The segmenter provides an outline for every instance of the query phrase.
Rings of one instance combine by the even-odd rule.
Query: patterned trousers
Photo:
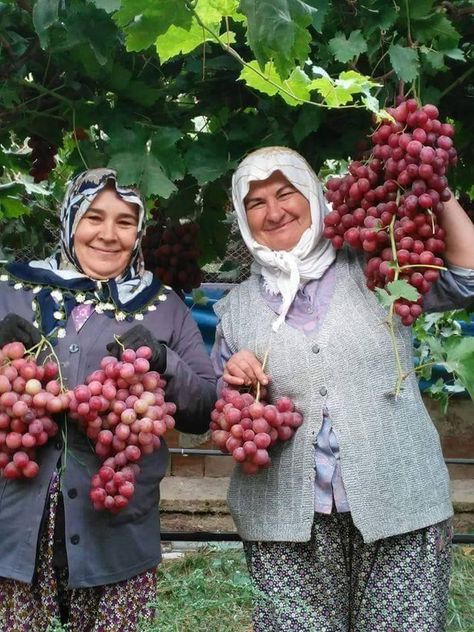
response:
[[[68,632],[137,632],[140,621],[153,621],[154,611],[152,604],[156,599],[156,567],[129,579],[113,584],[98,587],[68,589],[67,584],[67,568],[58,569],[53,566],[53,551],[55,524],[59,495],[59,486],[57,476],[51,484],[47,521],[40,540],[35,574],[32,585],[0,577],[0,632],[48,632],[53,629],[55,622],[68,621]]]
[[[245,542],[244,547],[248,566],[256,591],[254,618],[254,632],[444,632],[451,560],[452,527],[448,521],[413,532],[365,544],[349,513],[338,513],[330,515],[316,514],[309,542]]]

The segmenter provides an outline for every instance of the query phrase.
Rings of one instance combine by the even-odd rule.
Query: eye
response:
[[[286,198],[290,196],[296,192],[295,189],[286,189],[281,192],[280,193],[278,197],[283,199]]]
[[[91,222],[95,223],[99,223],[102,221],[102,217],[99,215],[90,213],[85,216],[85,220],[86,219]]]

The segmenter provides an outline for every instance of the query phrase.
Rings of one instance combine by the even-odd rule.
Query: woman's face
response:
[[[79,222],[74,235],[74,249],[78,260],[85,274],[94,279],[109,279],[118,277],[125,269],[129,263],[137,235],[138,219],[138,212],[136,205],[128,203],[121,199],[115,190],[106,188],[98,193]]]
[[[311,226],[311,215],[309,202],[285,177],[280,171],[275,171],[268,179],[250,182],[249,191],[244,200],[248,225],[253,238],[259,243],[273,250],[291,250],[299,241],[304,231]]]

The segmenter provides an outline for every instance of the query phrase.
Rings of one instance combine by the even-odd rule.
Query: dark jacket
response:
[[[164,442],[159,451],[141,458],[141,469],[134,495],[128,507],[116,515],[106,511],[95,511],[88,497],[91,477],[100,468],[100,462],[87,438],[71,419],[61,426],[60,434],[38,450],[39,475],[33,480],[7,480],[0,477],[0,576],[30,583],[34,572],[38,539],[47,501],[51,478],[59,463],[62,467],[61,488],[64,500],[65,534],[70,587],[87,587],[112,583],[126,579],[154,566],[160,561],[159,484],[165,474],[169,452]],[[156,301],[156,311],[147,311],[140,322],[167,345],[166,400],[175,402],[179,411],[175,416],[177,430],[199,433],[207,429],[215,395],[215,377],[198,329],[186,305],[171,291],[165,301]],[[118,321],[105,315],[94,312],[77,334],[71,317],[66,324],[66,337],[59,339],[55,348],[67,386],[71,388],[84,381],[86,376],[99,367],[100,361],[107,353],[105,345],[139,321]],[[0,320],[10,311],[33,320],[32,303],[34,296],[30,290],[15,289],[3,281],[0,285]]]

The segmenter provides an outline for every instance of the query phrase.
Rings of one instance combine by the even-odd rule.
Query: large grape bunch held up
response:
[[[303,422],[301,414],[297,412],[291,399],[287,397],[278,398],[274,406],[262,400],[257,401],[251,393],[241,393],[237,390],[232,388],[224,388],[211,414],[210,428],[212,432],[212,438],[221,451],[232,455],[233,459],[240,464],[243,471],[248,474],[255,474],[262,468],[268,467],[272,462],[267,449],[278,441],[286,441],[292,438],[296,430]],[[264,390],[261,396],[266,396]]]
[[[164,388],[166,383],[156,371],[150,371],[149,361],[152,351],[144,345],[136,350],[124,349],[120,360],[110,356],[103,358],[99,369],[90,374],[82,385],[77,386],[69,395],[69,406],[72,418],[77,419],[90,440],[94,442],[96,453],[104,463],[91,480],[90,498],[96,510],[106,509],[115,513],[126,507],[134,493],[137,475],[141,472],[138,463],[142,455],[151,454],[161,446],[161,437],[174,426],[175,404],[164,400]]]
[[[39,365],[34,357],[28,355],[23,344],[19,342],[6,343],[0,350],[0,474],[7,479],[32,479],[38,474],[37,449],[44,445],[58,433],[58,426],[52,416],[67,409],[69,396],[61,392],[60,382],[56,379],[58,375],[58,364],[48,360],[44,365]]]
[[[393,120],[384,120],[371,135],[373,145],[369,159],[350,163],[347,175],[328,179],[326,196],[333,209],[326,217],[324,235],[331,240],[335,248],[341,248],[345,243],[366,253],[365,275],[369,289],[383,288],[393,280],[405,280],[418,291],[419,296],[416,301],[399,298],[394,302],[394,309],[404,325],[410,325],[422,313],[423,297],[439,276],[439,268],[445,265],[442,256],[445,249],[445,234],[438,221],[444,210],[444,203],[451,198],[446,175],[448,167],[457,163],[457,154],[453,144],[454,129],[452,125],[440,122],[438,109],[430,103],[420,107],[414,98],[400,101],[397,107],[387,109]]]

